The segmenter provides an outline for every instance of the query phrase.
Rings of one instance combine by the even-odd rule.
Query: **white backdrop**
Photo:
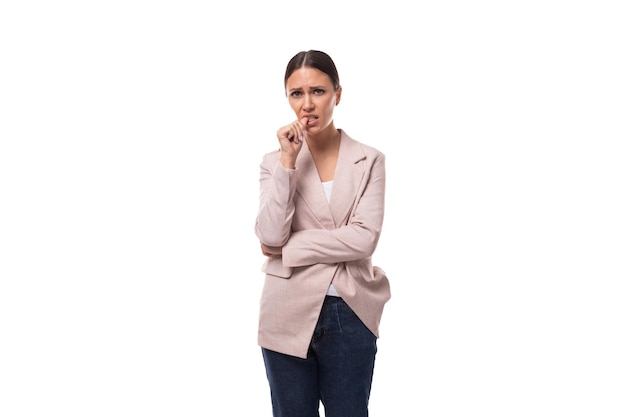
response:
[[[371,403],[371,416],[524,416],[625,416],[626,379],[625,234],[625,16],[616,1],[432,2],[260,2],[142,1],[6,1],[0,7],[0,416],[271,416],[271,406],[255,329],[263,260],[253,231],[258,199],[258,166],[264,153],[276,148],[275,130],[293,119],[283,92],[282,79],[287,60],[299,50],[322,49],[335,58],[345,91],[335,114],[336,126],[387,154],[387,209],[384,232],[374,259],[390,276],[393,295],[383,318]]]

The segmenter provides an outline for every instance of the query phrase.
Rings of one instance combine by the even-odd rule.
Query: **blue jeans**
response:
[[[342,299],[338,297],[327,296],[325,300],[311,341],[306,359],[299,358],[262,348],[266,372],[269,383],[274,417],[319,417],[319,402],[323,403],[326,417],[367,417],[369,400],[377,348],[375,335],[368,329]]]

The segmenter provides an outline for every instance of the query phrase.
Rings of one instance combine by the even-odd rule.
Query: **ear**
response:
[[[335,94],[336,94],[336,101],[335,105],[338,105],[341,99],[342,89],[342,88],[340,85],[339,87]]]

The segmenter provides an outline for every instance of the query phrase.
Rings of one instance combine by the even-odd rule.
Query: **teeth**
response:
[[[310,121],[314,120],[316,118],[313,116],[309,116],[308,119]]]

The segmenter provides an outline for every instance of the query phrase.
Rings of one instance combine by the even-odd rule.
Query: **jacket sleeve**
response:
[[[353,261],[369,257],[374,253],[381,233],[384,215],[385,193],[385,159],[384,154],[380,153],[374,157],[369,170],[365,185],[358,196],[347,223],[333,230],[317,229],[311,229],[293,232],[282,250],[282,261],[284,266],[295,267],[310,265],[317,263],[335,263]]]
[[[295,211],[294,198],[298,173],[298,169],[286,169],[280,163],[277,152],[265,155],[260,166],[260,195],[259,208],[255,225],[255,232],[260,241],[266,245],[279,247],[284,245],[290,237],[292,219]]]

